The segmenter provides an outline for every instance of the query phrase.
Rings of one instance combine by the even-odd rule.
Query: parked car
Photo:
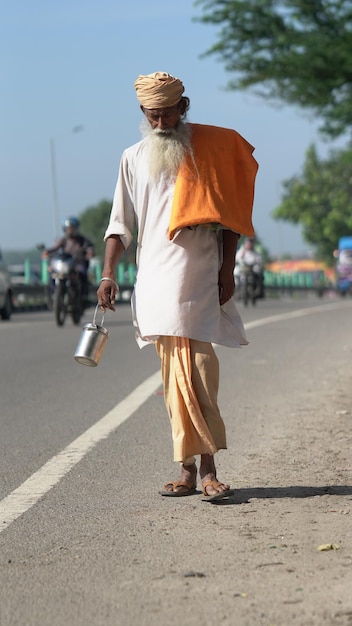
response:
[[[11,316],[12,310],[12,295],[10,278],[8,270],[3,258],[0,250],[0,318],[3,320],[9,320]]]

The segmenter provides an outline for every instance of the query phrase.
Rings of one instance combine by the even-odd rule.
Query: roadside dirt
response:
[[[230,440],[230,451],[219,455],[219,477],[225,477],[235,489],[235,494],[226,501],[214,505],[189,499],[173,504],[162,502],[163,529],[172,539],[163,538],[171,553],[158,543],[164,558],[161,577],[151,581],[147,604],[159,597],[159,607],[164,615],[170,593],[168,625],[178,624],[181,616],[183,625],[216,624],[227,626],[352,626],[352,446],[351,339],[342,330],[334,335],[335,341],[326,341],[327,327],[320,328],[320,319],[307,342],[297,340],[280,362],[276,356],[270,359],[270,344],[278,329],[265,329],[269,342],[261,347],[255,342],[241,354],[239,372],[246,359],[245,371],[251,371],[248,387],[242,376],[241,419],[233,424],[232,414],[236,393],[231,385],[225,385],[230,396],[222,395],[222,407],[228,405],[224,417]],[[148,626],[153,622],[148,609],[144,624]],[[227,353],[221,367],[229,369]],[[161,526],[155,522],[155,532]],[[252,386],[257,378],[259,386]]]
[[[285,432],[272,437],[266,448],[265,437],[260,451],[256,450],[248,460],[248,466],[243,468],[243,476],[248,484],[263,484],[263,476],[266,487],[245,489],[240,487],[233,499],[237,503],[236,510],[236,548],[234,561],[231,546],[224,548],[227,576],[233,580],[233,597],[236,601],[231,616],[219,608],[217,621],[221,624],[284,626],[295,624],[302,626],[346,626],[352,624],[352,524],[351,385],[350,374],[346,372],[345,378],[340,380],[339,385],[322,397],[313,396],[309,405],[290,411],[286,423]],[[239,581],[244,570],[249,578]],[[253,460],[258,471],[253,470]],[[221,584],[218,588],[221,597]]]

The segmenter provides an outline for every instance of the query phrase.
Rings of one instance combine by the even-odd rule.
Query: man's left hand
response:
[[[234,277],[233,268],[227,268],[223,265],[219,273],[219,279],[218,283],[219,287],[219,295],[220,307],[224,304],[233,296],[235,289],[235,282]]]

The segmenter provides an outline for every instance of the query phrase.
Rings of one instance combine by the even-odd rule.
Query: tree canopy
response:
[[[112,203],[113,202],[105,199],[100,201],[97,205],[93,205],[84,210],[84,212],[79,215],[81,233],[90,239],[94,245],[96,254],[96,255],[104,259],[104,253],[105,245],[103,239],[109,220]]]
[[[303,238],[315,248],[317,257],[331,265],[333,261],[333,252],[336,248],[338,240],[341,236],[352,235],[352,147],[345,150],[331,152],[327,159],[323,160],[318,157],[315,147],[311,145],[306,154],[306,158],[301,176],[296,176],[283,182],[284,192],[282,202],[273,212],[273,218],[280,219],[303,226]]]
[[[214,55],[220,58],[230,75],[227,87],[232,90],[255,87],[257,93],[265,97],[314,111],[323,120],[322,131],[331,136],[337,136],[352,128],[352,0],[196,0],[194,5],[202,7],[204,13],[194,21],[220,25],[218,40],[203,56]]]
[[[110,214],[113,201],[104,199],[100,201],[97,205],[93,205],[84,210],[79,216],[81,233],[90,239],[94,245],[96,256],[100,257],[103,261],[105,252],[105,244],[103,238],[109,222]],[[121,262],[134,263],[135,259],[136,245],[136,233],[134,240],[121,258]]]

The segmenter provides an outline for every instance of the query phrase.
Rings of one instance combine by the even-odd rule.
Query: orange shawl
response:
[[[254,186],[258,165],[252,154],[255,149],[240,134],[233,130],[207,125],[191,124],[193,156],[189,154],[181,166],[176,181],[169,228],[169,240],[173,238],[178,229],[199,224],[219,224],[242,235],[253,236],[252,213],[254,197]]]

